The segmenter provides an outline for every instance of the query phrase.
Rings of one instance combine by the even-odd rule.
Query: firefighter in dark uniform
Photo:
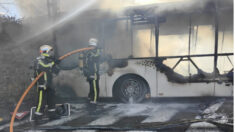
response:
[[[84,75],[87,79],[88,82],[90,86],[90,90],[88,96],[89,101],[90,99],[90,103],[96,104],[97,100],[99,97],[99,77],[100,79],[99,72],[99,61],[101,52],[99,48],[97,46],[98,40],[94,38],[91,38],[89,41],[89,47],[94,47],[94,49],[84,52],[79,55],[79,66],[81,70],[82,70]]]
[[[51,112],[55,111],[55,104],[54,100],[55,94],[55,90],[50,86],[52,85],[53,73],[57,74],[59,73],[59,69],[57,65],[55,65],[59,63],[59,60],[56,60],[53,55],[53,49],[51,46],[47,45],[44,45],[40,47],[40,54],[41,54],[36,60],[34,63],[34,78],[42,72],[45,72],[45,74],[38,80],[37,85],[37,89],[38,95],[37,104],[36,108],[35,115],[39,116],[43,115],[44,109],[45,109],[45,105],[48,105],[48,111]]]

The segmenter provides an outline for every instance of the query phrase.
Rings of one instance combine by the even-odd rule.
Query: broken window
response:
[[[133,26],[133,57],[155,57],[155,50],[156,52],[155,43],[155,36],[154,25],[150,25],[150,24],[148,25],[137,25]]]
[[[210,54],[214,54],[215,40],[215,18],[214,14],[210,13],[197,13],[192,15],[168,16],[167,18],[167,22],[160,25],[159,48],[159,52],[160,56],[172,56],[189,55]],[[218,49],[218,53],[233,53],[233,33],[232,12],[221,12],[218,14],[219,20],[219,28]],[[209,57],[191,57],[192,61],[198,66],[198,68],[207,73],[212,73],[214,69],[214,56]],[[221,75],[222,74],[226,73],[232,69],[233,65],[233,56],[219,56],[218,58],[217,67]],[[197,72],[197,69],[193,66],[191,62],[181,61],[174,70],[179,73],[186,76],[198,73]],[[176,63],[177,63],[177,59],[168,59],[163,63],[173,68]],[[191,30],[189,29],[191,24]],[[177,21],[177,23],[174,22]]]

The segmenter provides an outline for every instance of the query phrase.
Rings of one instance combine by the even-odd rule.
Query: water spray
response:
[[[57,21],[53,24],[52,24],[47,27],[46,27],[43,29],[41,31],[29,36],[22,40],[18,43],[15,45],[12,46],[16,46],[26,42],[27,41],[40,35],[61,25],[65,23],[75,17],[79,15],[86,10],[96,2],[98,0],[86,0],[88,1],[83,4],[78,6],[75,11],[74,11],[63,17]],[[9,48],[8,46],[7,48]]]

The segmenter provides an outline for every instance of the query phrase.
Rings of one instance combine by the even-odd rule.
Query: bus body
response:
[[[224,82],[220,83],[216,82],[208,82],[186,83],[176,83],[168,81],[167,76],[159,71],[158,72],[155,66],[144,65],[138,64],[138,62],[145,61],[151,61],[151,59],[140,59],[142,60],[129,59],[128,62],[128,66],[127,66],[123,68],[115,68],[115,70],[112,75],[105,74],[101,76],[101,90],[106,92],[100,92],[105,94],[100,96],[105,96],[112,97],[113,95],[113,87],[116,81],[123,76],[130,74],[134,74],[141,77],[147,82],[151,92],[150,91],[151,97],[185,97],[206,96],[232,96],[233,94],[233,87],[232,83],[228,83]]]
[[[233,96],[233,76],[231,77],[233,73],[233,66],[231,70],[223,73],[217,72],[217,61],[221,56],[229,58],[234,53],[218,53],[218,35],[221,31],[218,27],[218,18],[216,11],[211,11],[211,10],[205,13],[207,16],[211,16],[211,12],[214,14],[212,20],[213,24],[204,23],[198,22],[198,25],[214,25],[215,41],[213,47],[215,52],[211,54],[206,54],[190,55],[191,50],[189,45],[189,54],[185,56],[159,56],[159,51],[163,49],[159,49],[159,36],[163,33],[161,29],[161,23],[167,22],[168,17],[161,19],[161,16],[157,15],[143,15],[140,10],[135,9],[136,12],[132,13],[128,17],[115,20],[115,21],[124,20],[127,26],[132,31],[126,30],[130,35],[131,50],[129,50],[130,55],[125,58],[121,57],[117,57],[109,60],[105,71],[105,74],[102,74],[100,80],[101,96],[110,97],[114,97],[124,102],[131,101],[133,100],[139,102],[146,98],[153,97],[188,97],[211,96]],[[134,57],[133,50],[135,42],[133,40],[133,25],[144,28],[140,26],[148,24],[152,28],[154,28],[155,46],[150,48],[149,51],[155,48],[155,56],[145,57]],[[213,72],[207,73],[202,71],[192,58],[195,57],[212,57],[214,66]],[[192,67],[196,69],[197,73],[191,74],[187,76],[181,75],[175,72],[175,68],[184,61],[188,61]],[[108,41],[104,36],[102,43],[106,43],[102,46],[105,50],[105,54],[111,54],[111,56],[117,52],[122,55],[126,53],[121,51],[123,46],[124,51],[126,47],[122,43],[118,42],[119,46],[110,50],[113,46],[107,45],[114,40]],[[198,14],[186,14],[186,15],[190,22],[189,27],[189,41],[191,40],[192,30],[196,30],[195,27],[191,27],[192,22],[191,17],[194,16],[198,17]],[[168,66],[163,63],[164,61],[173,58],[178,60],[173,67]],[[177,14],[175,20],[179,20]],[[104,29],[104,34],[106,33]],[[104,24],[104,26],[108,24]]]

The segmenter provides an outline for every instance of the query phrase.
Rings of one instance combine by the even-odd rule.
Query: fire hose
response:
[[[13,132],[13,127],[16,114],[17,113],[19,108],[23,101],[25,97],[33,86],[34,86],[39,79],[39,78],[43,76],[45,72],[41,72],[32,82],[27,88],[24,92],[17,104],[12,115],[11,121],[10,124],[10,132]],[[59,60],[62,60],[69,56],[71,56],[73,54],[84,51],[93,49],[93,47],[88,47],[90,48],[84,48],[75,50],[68,53],[60,57]]]

